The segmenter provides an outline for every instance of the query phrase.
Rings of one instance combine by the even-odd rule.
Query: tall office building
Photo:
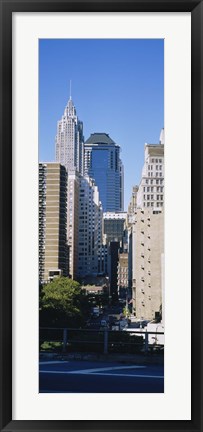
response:
[[[83,129],[83,124],[78,118],[76,114],[76,110],[72,100],[71,96],[65,108],[62,118],[58,121],[57,126],[57,134],[55,140],[55,157],[57,162],[59,162],[66,167],[67,170],[76,170],[81,173],[83,172],[83,148],[84,144]]]
[[[164,129],[162,129],[160,136],[159,144],[145,144],[145,159],[143,168],[141,181],[137,193],[137,203],[134,209],[129,225],[129,231],[132,236],[132,287],[133,307],[137,317],[151,320],[155,318],[159,313],[163,301],[164,269]]]
[[[163,207],[164,203],[164,130],[162,129],[160,136],[159,144],[145,144],[145,159],[144,166],[142,172],[142,176],[141,180],[137,194],[137,207],[142,208],[150,207],[155,208]]]
[[[101,255],[102,235],[102,208],[99,196],[98,188],[95,184],[94,180],[87,176],[83,178],[81,175],[80,179],[79,202],[79,227],[78,250],[78,276],[82,278],[90,275],[95,276],[100,272],[99,267],[99,261],[98,257]]]
[[[39,166],[39,279],[41,283],[49,281],[55,276],[68,276],[68,256],[66,236],[67,234],[67,176],[66,169],[58,163],[40,163]]]
[[[132,244],[133,254],[133,287],[132,285],[133,308],[137,318],[153,320],[158,315],[163,302],[164,278],[164,216],[163,209],[150,209],[137,209],[135,213],[135,218],[133,226]]]
[[[73,279],[77,279],[78,267],[78,238],[79,231],[78,233],[79,225],[79,202],[80,180],[80,175],[76,170],[70,171],[69,169],[68,173],[67,196],[67,240],[69,252],[69,276]]]
[[[124,179],[124,172],[122,163],[120,157],[120,147],[105,133],[93,133],[87,140],[84,145],[84,173],[94,179],[96,184],[98,187],[103,210],[104,212],[111,211],[123,211]]]

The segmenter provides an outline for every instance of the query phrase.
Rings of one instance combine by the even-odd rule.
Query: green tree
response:
[[[71,327],[81,327],[88,317],[89,311],[89,306],[84,292],[81,288],[78,282],[72,280],[65,277],[55,279],[50,283],[43,286],[40,292],[40,326]]]

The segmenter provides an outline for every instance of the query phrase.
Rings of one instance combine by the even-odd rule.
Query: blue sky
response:
[[[164,41],[160,39],[54,39],[44,39],[39,41],[39,161],[55,161],[55,138],[57,127],[57,122],[61,117],[70,95],[70,79],[72,83],[72,98],[76,108],[78,117],[83,123],[85,140],[94,132],[107,132],[115,142],[121,146],[121,157],[124,164],[125,180],[125,209],[127,209],[133,185],[139,184],[144,158],[144,143],[158,143],[161,128],[164,127]]]

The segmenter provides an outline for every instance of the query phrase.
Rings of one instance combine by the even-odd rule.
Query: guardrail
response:
[[[61,352],[63,353],[79,351],[86,352],[93,352],[106,354],[111,353],[124,353],[132,354],[140,352],[149,353],[147,352],[163,349],[163,345],[157,343],[157,335],[164,335],[164,332],[150,331],[135,329],[130,329],[130,332],[122,331],[112,331],[105,327],[105,328],[97,330],[66,328],[55,328],[41,327],[39,330],[39,348],[40,352]],[[149,344],[149,335],[155,335],[154,342],[153,344]]]

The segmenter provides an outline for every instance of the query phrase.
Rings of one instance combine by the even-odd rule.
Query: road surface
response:
[[[141,365],[123,364],[116,362],[111,363],[107,362],[79,361],[69,360],[71,361],[41,361],[39,364],[39,392],[48,393],[124,393],[164,393],[164,373],[163,366],[153,365]]]

